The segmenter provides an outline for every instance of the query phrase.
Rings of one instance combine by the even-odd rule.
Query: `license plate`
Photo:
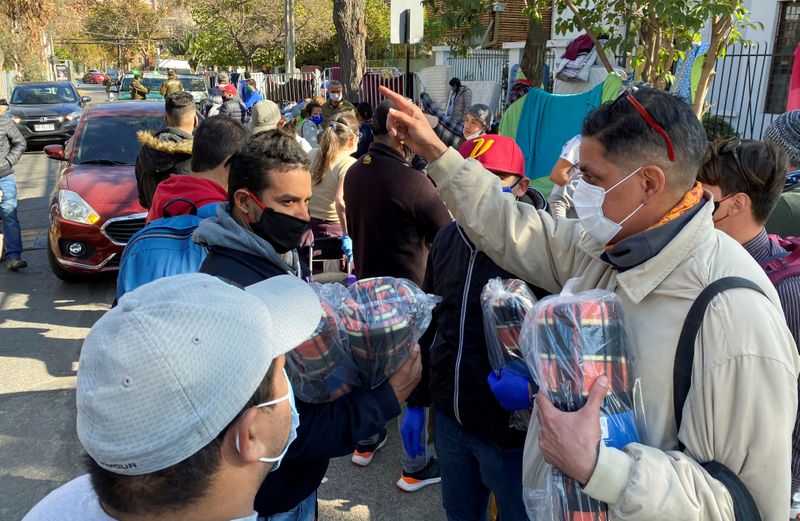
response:
[[[42,124],[38,125],[34,125],[34,130],[38,132],[48,131],[52,131],[55,130],[55,124]]]

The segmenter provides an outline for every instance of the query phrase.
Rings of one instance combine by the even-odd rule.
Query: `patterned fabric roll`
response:
[[[359,281],[350,286],[341,304],[342,321],[348,337],[352,359],[359,372],[361,385],[369,389],[375,388],[382,383],[406,361],[412,348],[430,323],[434,301],[413,283],[405,279],[386,277],[376,277]]]
[[[557,408],[566,411],[577,411],[585,405],[590,390],[596,379],[603,375],[608,378],[610,388],[601,408],[601,429],[604,443],[608,446],[622,448],[629,443],[638,441],[634,401],[634,379],[630,373],[628,341],[623,319],[621,305],[614,294],[603,290],[594,290],[575,294],[567,292],[541,300],[528,315],[524,325],[521,342],[526,361],[540,388]],[[554,468],[552,472],[553,487],[549,489],[560,497],[552,499],[562,511],[553,517],[564,521],[583,520],[607,520],[608,506],[585,495],[579,484]]]

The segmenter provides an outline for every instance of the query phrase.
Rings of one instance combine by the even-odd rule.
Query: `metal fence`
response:
[[[501,99],[505,99],[508,88],[509,59],[507,50],[480,50],[475,51],[464,57],[448,56],[447,64],[452,67],[454,76],[459,78],[463,81],[489,81],[501,83]]]
[[[706,102],[710,104],[709,112],[704,118],[704,126],[711,137],[729,137],[735,135],[744,139],[761,139],[765,129],[778,114],[768,114],[765,108],[767,90],[770,82],[770,65],[774,56],[765,42],[751,44],[737,44],[728,48],[725,55],[717,59],[715,66],[716,74],[710,87]]]
[[[295,102],[302,99],[311,98],[319,94],[322,81],[322,77],[319,72],[302,72],[300,73],[289,73],[253,75],[264,98],[273,101],[279,105],[281,105],[286,102]]]

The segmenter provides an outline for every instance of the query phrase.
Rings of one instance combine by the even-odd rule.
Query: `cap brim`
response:
[[[275,338],[273,339],[274,350],[272,357],[277,357],[293,349],[309,338],[318,325],[322,314],[319,298],[309,285],[297,277],[289,275],[280,275],[246,287],[245,291],[261,299],[268,309],[273,322]]]

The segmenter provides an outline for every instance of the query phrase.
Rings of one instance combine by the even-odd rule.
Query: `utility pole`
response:
[[[285,61],[285,73],[294,73],[296,68],[295,57],[295,29],[294,6],[294,0],[284,0],[285,8],[285,28],[286,38]]]

